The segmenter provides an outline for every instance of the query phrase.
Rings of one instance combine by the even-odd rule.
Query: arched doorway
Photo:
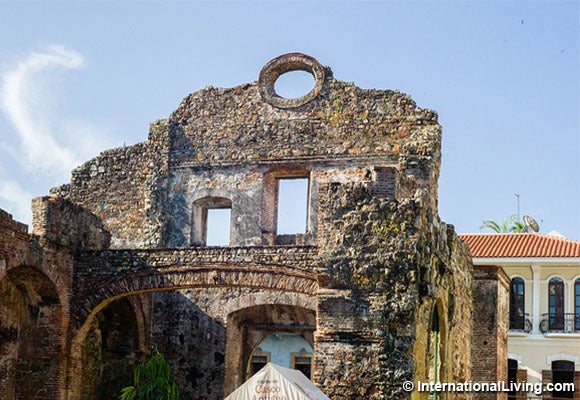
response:
[[[134,309],[128,297],[113,302],[103,309],[92,319],[90,327],[84,341],[82,352],[81,398],[87,400],[100,400],[118,398],[123,387],[132,384],[134,367],[141,357],[141,352],[139,348],[139,334],[137,321]]]
[[[57,289],[53,283],[44,273],[33,267],[22,266],[9,270],[7,274],[0,282],[0,398],[26,400],[59,398],[59,385],[63,372],[63,356],[61,351],[64,339],[63,312]]]
[[[264,304],[242,309],[228,315],[227,330],[226,368],[224,392],[226,396],[247,380],[260,365],[260,360],[263,361],[264,346],[274,349],[274,344],[269,342],[277,340],[283,350],[280,355],[285,354],[286,359],[292,355],[289,349],[297,350],[294,359],[298,358],[298,363],[306,364],[306,358],[313,354],[314,340],[314,332],[316,328],[316,311],[298,306],[279,304]],[[303,368],[307,371],[308,366],[303,364]],[[305,351],[301,353],[303,347]]]

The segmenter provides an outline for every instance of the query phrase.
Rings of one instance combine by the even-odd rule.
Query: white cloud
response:
[[[4,180],[0,178],[0,199],[3,203],[10,204],[9,208],[14,214],[15,219],[30,225],[32,220],[31,205],[32,194],[21,187],[19,183],[13,180]]]
[[[54,133],[51,127],[51,116],[42,113],[48,109],[49,98],[44,97],[41,88],[43,82],[33,78],[41,72],[57,68],[72,69],[80,69],[86,64],[82,55],[63,46],[52,46],[41,52],[32,52],[14,68],[4,73],[1,80],[0,101],[5,115],[14,127],[19,139],[18,154],[23,164],[51,175],[68,174],[72,168],[79,164],[79,159],[74,149],[58,141],[58,132]]]
[[[62,95],[54,85],[61,73],[83,68],[86,63],[84,57],[79,53],[60,45],[54,45],[39,51],[31,52],[0,74],[0,111],[14,129],[0,132],[0,207],[13,214],[15,219],[30,224],[31,218],[30,206],[32,197],[40,193],[47,193],[51,187],[67,182],[70,178],[70,172],[84,161],[96,155],[102,149],[112,147],[113,141],[110,134],[111,127],[103,128],[89,120],[61,111],[67,107],[55,107],[55,103]]]

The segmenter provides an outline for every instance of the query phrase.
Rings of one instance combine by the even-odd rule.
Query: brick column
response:
[[[507,342],[508,320],[509,290],[509,278],[500,266],[474,266],[473,297],[474,317],[472,343],[473,382],[490,382],[507,381]],[[507,397],[506,393],[474,393],[473,400],[479,400],[500,399],[505,400]]]

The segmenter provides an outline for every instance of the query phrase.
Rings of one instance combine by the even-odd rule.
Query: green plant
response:
[[[498,233],[518,233],[522,232],[524,228],[524,224],[520,221],[518,219],[516,215],[511,215],[511,216],[498,223],[495,219],[487,219],[483,221],[483,225],[479,228],[482,229],[486,228]]]
[[[131,400],[135,399],[152,400],[180,400],[180,395],[176,384],[170,381],[170,368],[167,362],[161,353],[157,349],[155,352],[146,362],[140,364],[135,368],[134,375],[134,385],[123,388],[120,400]]]

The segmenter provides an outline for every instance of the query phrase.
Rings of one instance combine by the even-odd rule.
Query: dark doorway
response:
[[[552,383],[556,385],[559,384],[565,384],[563,383],[573,384],[574,380],[574,363],[570,361],[553,361],[552,364]],[[552,390],[552,397],[557,398],[574,398],[574,392],[571,390]]]

